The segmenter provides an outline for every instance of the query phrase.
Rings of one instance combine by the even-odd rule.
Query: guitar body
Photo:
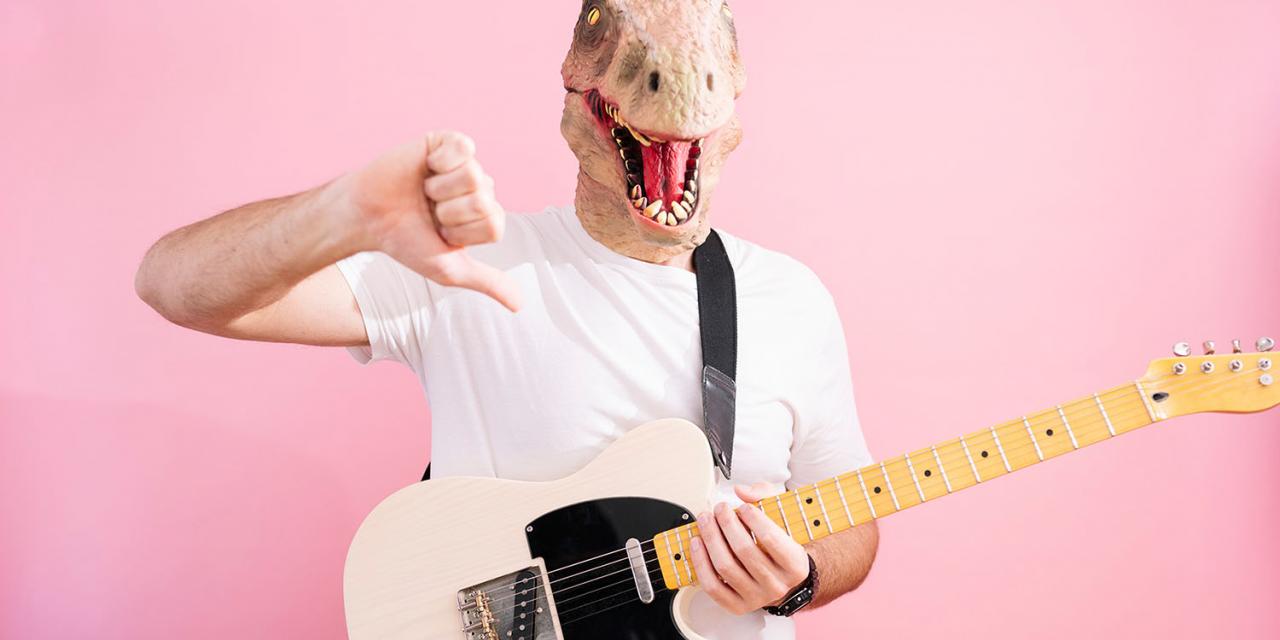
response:
[[[694,588],[684,588],[675,594],[663,588],[661,574],[653,575],[654,597],[649,603],[642,602],[625,554],[605,558],[615,563],[587,574],[603,554],[617,554],[632,539],[646,544],[656,533],[694,521],[692,515],[708,509],[714,485],[713,468],[704,434],[684,419],[654,421],[631,430],[578,472],[553,482],[528,482],[459,477],[430,480],[401,489],[381,502],[360,526],[350,548],[344,572],[344,600],[350,639],[482,639],[491,638],[537,640],[575,640],[604,637],[640,640],[699,639],[687,623],[687,607]],[[485,592],[484,612],[466,595]]]

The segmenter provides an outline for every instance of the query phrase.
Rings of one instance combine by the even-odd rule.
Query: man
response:
[[[361,360],[394,360],[411,367],[425,387],[433,414],[434,473],[546,481],[572,472],[631,427],[665,416],[701,421],[699,319],[691,255],[709,234],[711,202],[723,162],[741,138],[733,103],[745,85],[730,9],[717,0],[646,2],[602,0],[584,3],[563,72],[566,94],[561,130],[580,162],[575,206],[507,218],[467,136],[439,131],[389,151],[364,167],[303,193],[246,205],[171,233],[150,249],[136,276],[139,295],[165,317],[186,327],[233,338],[351,347]],[[750,505],[734,508],[723,500],[752,502],[790,486],[812,483],[871,462],[857,424],[841,326],[832,299],[813,274],[794,260],[721,233],[737,279],[739,329],[737,428],[732,485],[722,477],[714,513],[698,515],[702,539],[690,551],[706,595],[716,604],[695,609],[695,627],[709,638],[789,638],[795,633],[788,619],[762,613],[811,580],[810,556],[819,578],[816,603],[825,603],[859,585],[871,567],[879,536],[871,523],[801,546]]]

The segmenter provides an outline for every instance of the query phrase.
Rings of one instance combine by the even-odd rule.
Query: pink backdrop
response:
[[[169,229],[246,201],[309,187],[425,129],[452,127],[472,133],[510,211],[570,201],[575,163],[558,134],[561,64],[577,2],[115,2],[7,0],[0,7],[0,292],[0,636],[11,638],[334,638],[344,635],[340,579],[346,544],[364,513],[384,494],[414,479],[427,455],[429,415],[413,376],[391,365],[360,369],[340,351],[227,342],[168,326],[132,294],[132,273],[147,244]],[[842,306],[866,433],[875,454],[894,454],[1135,377],[1174,341],[1280,334],[1280,4],[1261,0],[996,2],[741,3],[735,10],[751,82],[739,105],[747,135],[723,182],[715,218],[722,227],[802,258],[822,276]],[[1280,633],[1280,555],[1273,532],[1280,523],[1279,412],[1240,418],[1198,416],[1151,429],[885,521],[878,565],[863,590],[801,621],[804,637],[1277,637]]]

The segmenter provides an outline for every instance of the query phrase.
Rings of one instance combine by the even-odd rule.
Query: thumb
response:
[[[441,275],[433,279],[442,284],[470,289],[491,297],[513,312],[518,312],[522,302],[522,296],[518,284],[509,274],[490,265],[479,262],[460,249],[447,256],[450,263]]]
[[[735,485],[734,490],[738,497],[745,502],[752,503],[757,502],[775,493],[770,483],[766,482],[758,482],[751,485]]]

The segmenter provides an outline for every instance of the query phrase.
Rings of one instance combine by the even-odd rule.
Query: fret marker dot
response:
[[[925,477],[930,477],[931,475],[931,471],[927,469],[923,473]]]
[[[820,526],[820,520],[816,519],[813,521],[813,525],[816,527]]]
[[[1047,429],[1045,432],[1047,436],[1051,436],[1050,437],[1054,435],[1054,433],[1053,429]]]
[[[989,455],[988,451],[984,450],[980,452],[980,454],[982,458],[987,458]]]
[[[874,493],[877,494],[881,493],[881,489],[879,486],[875,486],[873,490]]]
[[[813,503],[813,499],[812,497],[805,499],[806,504],[811,504]]]
[[[682,558],[681,554],[678,553],[673,556],[673,557],[675,561],[681,561]]]

